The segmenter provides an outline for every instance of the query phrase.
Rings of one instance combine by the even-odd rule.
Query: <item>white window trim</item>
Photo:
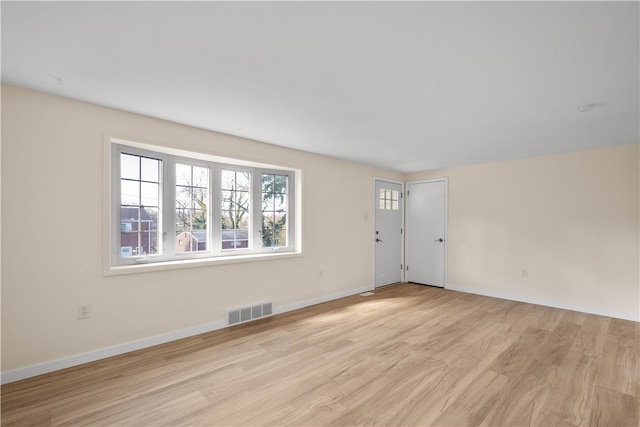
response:
[[[103,272],[105,276],[239,263],[297,257],[302,256],[301,215],[302,170],[241,159],[233,159],[216,155],[167,147],[165,144],[142,142],[135,142],[130,139],[116,138],[104,133],[103,224]],[[126,146],[133,155],[137,153],[162,160],[162,197],[171,199],[175,193],[174,162],[183,161],[190,164],[210,166],[209,184],[213,195],[209,203],[210,236],[216,235],[209,243],[210,251],[205,253],[192,253],[180,259],[183,255],[174,253],[175,238],[170,232],[173,228],[174,216],[163,214],[171,209],[163,208],[160,220],[162,232],[159,236],[159,244],[164,245],[164,253],[154,260],[154,256],[128,259],[124,262],[120,255],[119,237],[120,223],[120,209],[118,189],[120,184],[119,170],[115,172],[114,167],[119,168],[119,146]],[[253,202],[261,192],[261,177],[262,173],[277,174],[285,174],[289,177],[288,192],[288,241],[286,247],[267,248],[253,248],[246,250],[221,250],[219,235],[211,230],[212,224],[220,224],[220,198],[214,196],[219,186],[219,170],[226,168],[237,170],[248,170],[252,172],[252,186],[251,221],[249,233],[250,240],[260,243],[261,239],[261,205]],[[165,231],[167,237],[164,243],[162,235]]]

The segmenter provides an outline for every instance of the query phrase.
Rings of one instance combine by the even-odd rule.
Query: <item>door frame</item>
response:
[[[443,182],[445,186],[444,191],[444,267],[444,276],[443,289],[447,289],[448,281],[448,206],[448,177],[441,177],[443,178],[438,178],[423,180],[410,181],[406,182],[406,189],[409,190],[409,184],[425,184],[439,182]],[[406,224],[404,230],[404,236],[405,248],[406,246],[406,240],[410,230],[410,223],[408,213],[408,208],[409,204],[408,199],[405,199],[407,208],[405,216],[406,218]],[[406,260],[404,265],[406,271]],[[404,274],[402,279],[405,279]]]
[[[406,234],[405,217],[405,200],[404,196],[406,185],[407,184],[403,181],[376,176],[374,176],[373,183],[373,220],[371,237],[373,236],[371,240],[373,251],[372,250],[373,264],[372,289],[377,289],[375,285],[376,265],[376,254],[375,235],[377,220],[378,205],[379,201],[378,199],[379,195],[376,192],[376,183],[379,181],[394,184],[399,184],[401,187],[401,198],[399,204],[401,211],[401,226],[402,230],[401,245],[401,260],[402,264],[401,275],[401,283],[405,281],[406,260],[405,259],[405,238]]]

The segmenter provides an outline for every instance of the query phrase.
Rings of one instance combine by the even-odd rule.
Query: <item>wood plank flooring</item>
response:
[[[372,297],[353,296],[266,319],[126,354],[2,386],[2,426],[101,425],[340,426],[638,426],[640,402],[640,323],[402,283],[376,292]]]

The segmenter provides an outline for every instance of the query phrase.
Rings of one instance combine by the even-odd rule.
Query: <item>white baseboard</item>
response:
[[[194,327],[154,336],[92,351],[34,365],[2,373],[1,383],[4,384],[63,369],[121,354],[188,337],[220,329],[226,326],[224,320],[218,321]]]
[[[372,290],[374,289],[373,285],[369,285],[363,287],[352,289],[314,298],[308,300],[297,302],[274,308],[274,314],[279,314],[322,303],[349,296]]]
[[[217,321],[197,326],[150,337],[63,358],[9,371],[2,373],[0,383],[5,384],[59,370],[134,351],[220,329],[227,326],[224,320]],[[356,294],[373,289],[373,285],[370,285],[319,297],[274,308],[274,314],[278,314]]]
[[[612,312],[595,308],[569,304],[565,304],[538,298],[522,297],[509,294],[505,294],[498,292],[465,288],[465,287],[453,284],[447,284],[445,288],[449,290],[462,292],[491,297],[545,306],[586,313],[639,322],[640,318],[628,313]]]

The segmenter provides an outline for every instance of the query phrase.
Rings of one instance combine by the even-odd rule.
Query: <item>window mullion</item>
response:
[[[210,166],[211,170],[210,183],[210,204],[211,208],[210,217],[211,224],[210,229],[211,246],[210,250],[212,255],[220,255],[222,251],[221,248],[221,219],[221,196],[222,192],[221,187],[221,169],[220,165],[212,163]]]
[[[262,241],[262,172],[259,168],[252,171],[253,180],[252,193],[252,226],[253,250],[258,252],[263,250]]]
[[[294,246],[295,232],[295,221],[294,219],[296,215],[295,208],[295,177],[293,173],[287,171],[287,202],[286,206],[287,224],[286,223],[287,231],[287,236],[286,247],[290,248]]]
[[[172,156],[167,156],[163,173],[164,182],[162,194],[163,194],[162,208],[163,218],[163,258],[170,259],[175,256],[175,237],[176,233],[175,226],[176,222],[175,209],[175,160]]]
[[[121,233],[117,231],[121,229],[121,210],[120,203],[121,185],[120,181],[121,173],[120,155],[121,151],[116,147],[111,149],[111,161],[113,169],[111,177],[111,205],[112,203],[111,210],[112,220],[111,225],[112,229],[110,233],[112,245],[111,250],[111,257],[112,263],[116,262],[117,264],[122,263],[121,256]]]

